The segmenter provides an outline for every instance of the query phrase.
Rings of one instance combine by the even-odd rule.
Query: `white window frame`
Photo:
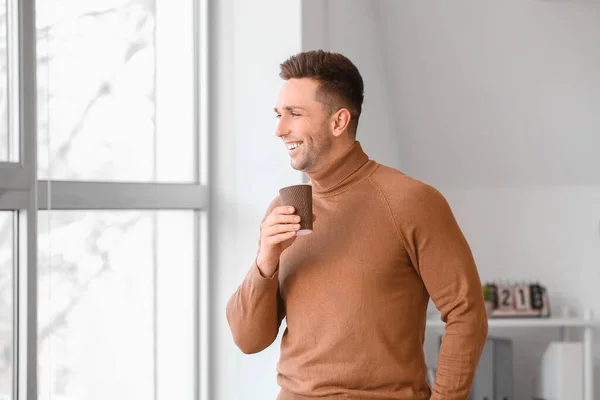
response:
[[[35,0],[8,0],[8,21],[18,25],[8,37],[15,59],[9,61],[9,66],[13,66],[9,81],[13,91],[10,95],[13,102],[9,111],[9,129],[14,129],[20,143],[11,147],[19,150],[19,162],[0,162],[0,211],[18,211],[15,226],[15,285],[14,326],[15,330],[14,387],[13,398],[17,400],[38,400],[37,373],[37,285],[37,262],[38,210],[193,210],[195,215],[194,228],[195,242],[194,255],[195,265],[194,312],[195,370],[194,399],[209,400],[209,306],[208,237],[209,215],[209,169],[208,150],[210,145],[208,136],[209,124],[208,98],[209,94],[209,0],[194,0],[194,40],[196,52],[194,59],[194,100],[195,104],[194,126],[196,158],[195,181],[189,184],[48,181],[37,180],[37,114]]]

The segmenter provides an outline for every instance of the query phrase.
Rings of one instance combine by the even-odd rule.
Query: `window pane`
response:
[[[6,0],[0,0],[0,162],[7,161],[9,160],[9,156],[8,152],[9,146],[8,109],[8,99],[9,95],[8,90],[8,70],[7,21],[7,4]]]
[[[190,182],[195,179],[194,86],[194,49],[193,0],[99,0],[93,1],[67,0],[37,1],[39,109],[39,179],[102,181]]]
[[[39,213],[40,234],[39,247],[39,395],[41,400],[135,400],[162,399],[193,400],[195,347],[194,342],[194,213],[178,211],[143,212],[83,211],[52,211]]]
[[[13,214],[10,212],[0,212],[0,399],[4,400],[8,400],[12,398],[13,373],[13,354],[14,350],[13,341],[13,315],[14,303],[13,298],[14,294],[13,281]]]

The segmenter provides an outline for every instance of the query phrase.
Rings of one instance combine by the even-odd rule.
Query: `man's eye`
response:
[[[276,118],[279,119],[281,118],[281,115],[280,114],[276,114]]]
[[[300,116],[300,114],[296,113],[292,113],[290,114],[294,117]]]

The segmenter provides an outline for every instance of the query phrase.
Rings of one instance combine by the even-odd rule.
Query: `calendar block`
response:
[[[492,318],[497,317],[550,317],[550,310],[547,291],[544,286],[538,283],[508,282],[488,282],[483,286],[484,296],[488,310],[488,316]]]

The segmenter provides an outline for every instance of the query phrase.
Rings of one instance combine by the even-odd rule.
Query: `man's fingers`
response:
[[[265,227],[268,227],[273,226],[279,224],[286,224],[299,223],[300,221],[300,217],[292,214],[293,215],[283,214],[271,214],[267,219],[265,222]]]
[[[298,224],[278,224],[267,228],[264,232],[264,236],[269,237],[275,236],[279,234],[293,231],[297,231],[300,227],[300,225]]]
[[[271,215],[278,214],[294,214],[295,210],[295,208],[291,206],[279,206],[272,210]]]
[[[292,232],[287,232],[278,234],[267,238],[267,243],[271,245],[275,245],[280,243],[286,240],[288,240],[296,235],[296,231],[290,231]]]
[[[278,224],[282,224],[299,223],[301,219],[299,216],[295,215],[278,215],[276,218],[276,223]]]

